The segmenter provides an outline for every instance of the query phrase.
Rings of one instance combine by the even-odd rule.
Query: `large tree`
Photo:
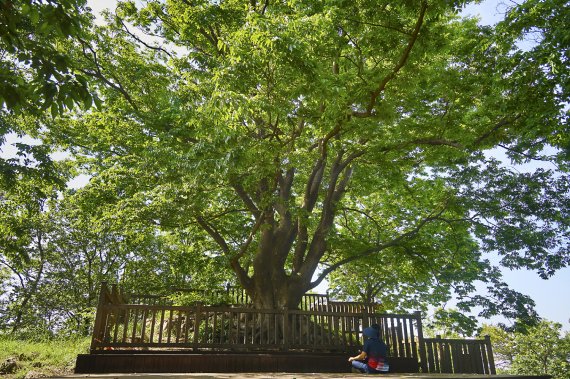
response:
[[[498,251],[507,267],[532,267],[547,276],[568,264],[568,181],[564,175],[567,122],[563,106],[567,89],[560,70],[567,68],[566,45],[556,45],[561,39],[556,37],[542,50],[520,50],[515,43],[528,31],[535,31],[536,20],[516,16],[543,5],[531,1],[510,11],[511,18],[496,28],[478,26],[475,20],[459,20],[456,15],[463,1],[268,1],[148,0],[141,8],[132,1],[120,2],[115,12],[108,14],[108,25],[97,29],[75,53],[81,75],[92,78],[104,106],[59,119],[43,131],[44,140],[69,150],[92,177],[90,186],[114,187],[113,205],[124,220],[146,220],[166,229],[181,230],[202,240],[205,255],[227,263],[258,308],[297,307],[302,295],[338,268],[365,257],[383,257],[411,270],[429,260],[460,263],[454,270],[468,273],[466,291],[489,265],[484,260],[485,252]],[[515,161],[552,160],[559,169],[522,174],[504,167],[487,153],[499,147]],[[551,0],[547,5],[553,19],[568,17],[563,3]],[[543,157],[544,148],[560,149],[560,156]],[[542,34],[547,35],[554,23],[543,22]],[[481,267],[478,276],[463,268]]]

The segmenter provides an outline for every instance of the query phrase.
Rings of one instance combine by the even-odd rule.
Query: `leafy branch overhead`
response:
[[[413,292],[425,294],[433,304],[444,302],[454,293],[482,305],[483,299],[468,298],[477,279],[489,282],[492,288],[503,288],[485,254],[497,252],[505,266],[533,268],[545,277],[568,265],[568,150],[566,96],[567,41],[556,22],[569,16],[561,1],[528,1],[509,10],[506,19],[495,27],[480,27],[476,21],[456,16],[464,1],[374,2],[252,1],[148,1],[143,3],[123,1],[107,15],[106,25],[90,27],[68,47],[75,72],[88,80],[92,98],[102,100],[100,107],[63,112],[40,130],[27,126],[45,141],[72,153],[78,168],[92,177],[88,186],[77,194],[97,188],[112,188],[114,193],[107,205],[127,219],[179,235],[190,235],[205,248],[187,255],[188,261],[200,256],[223,262],[260,308],[296,307],[302,295],[330,276],[339,287],[350,287],[339,275],[350,279],[364,261],[377,274],[368,288],[356,288],[351,296],[371,297],[382,288],[411,297],[391,303],[394,308],[419,305]],[[551,162],[550,168],[522,174],[491,158],[491,152],[504,152],[514,163]],[[515,43],[537,29],[546,44],[523,50]],[[517,295],[503,305],[506,312],[523,298]],[[531,9],[550,18],[528,16]],[[386,304],[394,299],[385,292]]]

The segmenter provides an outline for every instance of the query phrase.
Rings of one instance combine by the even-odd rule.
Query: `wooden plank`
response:
[[[121,348],[126,347],[149,348],[153,347],[198,348],[212,349],[223,348],[251,350],[278,349],[284,351],[294,349],[348,351],[361,343],[360,330],[374,323],[380,324],[382,337],[390,348],[393,358],[419,358],[422,365],[428,365],[425,355],[427,339],[424,343],[419,315],[393,315],[369,313],[374,311],[374,306],[360,303],[337,303],[326,301],[324,296],[311,295],[306,297],[304,309],[279,313],[272,310],[261,310],[223,306],[197,306],[186,307],[167,305],[123,304],[104,304],[97,310],[108,314],[103,322],[104,340],[93,346],[100,348],[111,344]],[[470,353],[453,351],[454,344],[450,341],[443,345],[441,350],[450,349],[449,354],[441,354],[442,359],[461,359],[465,354],[471,361],[479,349],[482,363],[488,355],[480,342],[466,341],[464,347]],[[436,358],[440,345],[432,344],[429,365],[437,366],[440,362]],[[457,368],[475,367],[473,361],[467,364],[458,361]],[[157,300],[160,296],[146,299]],[[417,334],[414,324],[415,319],[417,324]],[[161,321],[157,328],[159,314]],[[486,364],[481,370],[487,371]],[[195,335],[189,336],[191,330]]]
[[[433,345],[432,343],[427,343],[426,346],[427,359],[428,371],[429,373],[433,373],[437,372],[435,368],[435,356],[434,352]]]
[[[396,318],[396,331],[398,342],[398,354],[396,355],[404,357],[405,356],[404,349],[404,342],[403,338],[402,329],[401,318]]]
[[[134,312],[133,319],[133,323],[131,335],[131,342],[134,342],[136,338],[136,330],[138,319],[138,309],[135,309]]]
[[[485,370],[483,365],[483,361],[481,351],[481,346],[478,344],[471,347],[472,351],[471,353],[473,358],[472,361],[473,366],[474,370],[474,373],[480,374],[484,374]]]
[[[489,361],[489,369],[491,370],[490,374],[492,375],[496,375],[497,373],[495,370],[495,359],[493,356],[493,348],[491,344],[491,337],[487,336],[485,336],[485,349],[487,352],[487,357]]]
[[[103,281],[101,285],[95,319],[94,328],[92,336],[91,347],[91,351],[95,350],[98,345],[103,342],[103,338],[104,324],[106,317],[106,312],[105,306],[107,302],[107,293],[108,291],[107,282]]]
[[[202,318],[203,322],[203,333],[201,333],[201,337],[202,337],[200,342],[205,343],[210,343],[214,344],[214,340],[209,338],[210,320],[210,313],[211,313],[207,308],[202,310],[204,311],[202,312],[203,316]]]
[[[394,318],[390,318],[391,327],[390,328],[391,342],[392,354],[396,356],[398,356],[398,343],[397,332],[395,324]]]
[[[119,330],[120,323],[119,322],[118,323],[119,319],[118,317],[115,323],[114,322],[114,326],[112,342],[117,342],[117,341]]]
[[[480,347],[482,358],[483,371],[482,374],[486,374],[489,375],[491,374],[491,370],[490,365],[488,359],[488,352],[486,348],[486,344],[482,344],[484,345],[480,345]]]
[[[122,342],[126,342],[127,338],[128,330],[129,329],[128,327],[130,315],[130,310],[126,309],[125,310],[126,314],[125,314],[123,330]]]
[[[417,328],[418,339],[419,351],[419,355],[420,367],[422,372],[427,372],[426,356],[425,352],[425,348],[423,338],[423,330],[421,318],[421,311],[416,311],[413,316],[416,322]]]
[[[412,353],[411,357],[416,359],[417,360],[419,359],[418,355],[417,346],[418,342],[415,337],[414,332],[414,330],[413,319],[409,319],[410,332],[411,346]]]
[[[232,332],[236,329],[234,327],[233,329],[234,321],[235,314],[231,309],[228,316],[229,320],[228,325],[228,342],[231,343],[235,343],[235,333]]]
[[[164,325],[165,309],[163,309],[162,308],[161,313],[159,328],[159,336],[158,341],[159,343],[162,342],[163,335],[164,329]]]
[[[152,314],[151,325],[149,338],[149,342],[151,343],[154,341],[154,337],[156,318],[156,310],[151,310]]]
[[[186,313],[186,319],[184,331],[184,343],[187,344],[188,342],[188,335],[190,322],[191,318],[190,315],[190,311],[187,310]]]
[[[219,316],[223,318],[218,323],[218,314],[216,311],[212,316],[212,342],[217,342],[221,343],[223,338],[222,335],[224,326],[223,317],[223,313]]]
[[[175,339],[176,343],[179,343],[182,329],[183,315],[182,317],[183,313],[180,311],[178,311],[174,321],[176,326],[176,337]]]
[[[143,315],[141,327],[141,341],[143,342],[145,341],[146,331],[146,326],[148,313],[148,309],[146,309],[143,311]]]
[[[411,355],[411,349],[410,342],[408,334],[408,323],[406,318],[403,318],[401,323],[403,331],[404,351],[404,356],[406,357],[410,357]]]
[[[173,314],[173,309],[169,309],[168,312],[169,312],[167,328],[167,343],[170,343],[171,341],[172,328]]]

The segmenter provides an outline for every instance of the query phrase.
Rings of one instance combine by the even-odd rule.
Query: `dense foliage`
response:
[[[523,333],[507,332],[503,329],[487,325],[483,327],[482,333],[491,336],[496,363],[500,373],[519,375],[550,375],[555,379],[566,379],[570,377],[570,362],[568,354],[570,350],[570,335],[569,331],[563,332],[560,324],[547,321],[543,321]]]
[[[498,254],[504,267],[534,269],[545,279],[570,263],[568,88],[568,25],[569,11],[563,0],[527,1],[509,10],[504,21],[490,28],[456,16],[464,1],[265,1],[121,1],[102,27],[93,24],[81,1],[1,1],[3,23],[9,25],[2,40],[2,70],[9,79],[1,90],[0,133],[28,134],[42,143],[37,146],[18,145],[20,157],[2,161],[0,238],[2,325],[14,332],[41,325],[42,329],[86,331],[100,279],[120,280],[129,289],[162,290],[171,286],[222,286],[229,282],[241,285],[254,300],[256,308],[296,307],[302,295],[329,277],[337,293],[346,297],[379,298],[389,310],[425,309],[457,295],[461,311],[482,305],[482,316],[502,314],[525,323],[536,322],[532,299],[507,288],[487,254]],[[500,152],[515,164],[545,162],[541,168],[522,172],[494,158]],[[90,183],[77,191],[66,189],[64,184],[79,173],[87,174]],[[487,282],[488,294],[474,293],[476,281]],[[531,34],[542,43],[528,47],[519,43]],[[63,150],[69,159],[54,162],[49,153]]]

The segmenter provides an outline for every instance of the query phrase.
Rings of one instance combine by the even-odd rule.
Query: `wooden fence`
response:
[[[131,304],[160,305],[174,305],[171,295],[175,293],[182,294],[193,294],[198,295],[197,298],[207,299],[209,303],[216,304],[227,304],[248,306],[252,305],[252,301],[243,289],[239,287],[228,286],[224,289],[208,289],[210,290],[191,288],[171,288],[168,294],[162,295],[136,294],[129,294],[123,297]]]
[[[198,304],[190,306],[165,305],[151,297],[147,297],[151,304],[141,304],[139,295],[137,304],[129,303],[127,297],[114,285],[111,290],[104,283],[100,296],[91,348],[93,352],[115,349],[173,349],[247,351],[286,351],[341,352],[352,353],[362,346],[361,330],[375,323],[381,327],[381,336],[391,348],[391,355],[419,360],[421,331],[421,321],[419,312],[411,315],[379,314],[371,312],[373,307],[359,306],[355,303],[347,303],[343,306],[334,302],[327,304],[321,295],[308,295],[302,310],[260,310],[242,306],[209,306]]]
[[[427,362],[427,372],[434,373],[488,374],[487,375],[496,374],[490,338],[489,336],[485,336],[485,339],[479,340],[445,339],[438,337],[424,340],[426,348]]]
[[[327,295],[306,295],[299,309],[267,310],[254,309],[246,304],[213,306],[198,303],[190,306],[177,306],[165,301],[165,297],[137,296],[133,302],[115,286],[110,289],[103,283],[98,305],[91,347],[91,354],[100,354],[114,350],[135,352],[139,350],[195,352],[285,352],[340,353],[354,355],[362,346],[362,330],[374,324],[379,324],[381,338],[389,347],[390,360],[409,372],[440,373],[468,373],[495,374],[494,362],[489,338],[478,340],[424,339],[420,312],[409,314],[377,314],[377,306],[354,303],[343,303],[331,301]],[[247,300],[238,291],[235,296]]]
[[[160,305],[174,305],[171,296],[174,293],[185,294],[194,294],[203,299],[208,299],[209,304],[228,305],[249,307],[253,305],[251,299],[247,294],[243,288],[232,286],[228,286],[224,289],[213,289],[209,290],[190,288],[171,288],[168,295],[130,294],[127,295],[123,294],[123,300],[131,304]],[[380,305],[376,303],[366,304],[359,302],[333,301],[328,294],[309,294],[304,294],[299,305],[301,310],[314,310],[336,312],[347,312],[352,313],[366,310],[371,313],[379,311]]]

